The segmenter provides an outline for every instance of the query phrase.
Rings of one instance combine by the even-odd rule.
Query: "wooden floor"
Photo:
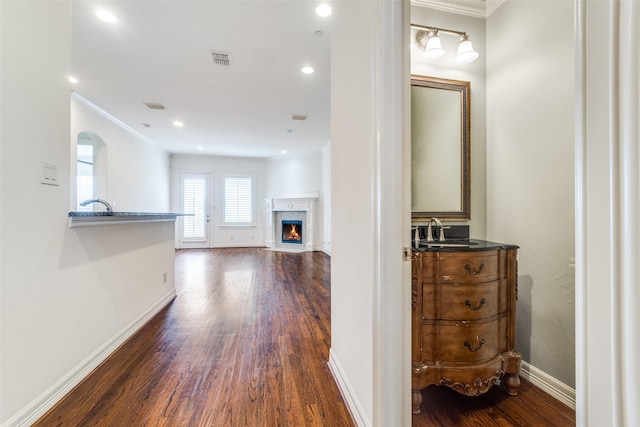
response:
[[[40,426],[103,426],[126,427],[149,426],[326,426],[349,427],[353,424],[327,366],[330,343],[330,258],[320,252],[295,254],[255,249],[215,249],[211,250],[179,250],[176,254],[176,300],[153,319],[35,425]],[[523,381],[522,396],[508,397],[496,389],[479,398],[467,398],[445,388],[427,388],[424,392],[423,414],[412,417],[414,427],[431,426],[575,426],[573,411]]]
[[[412,427],[505,427],[509,426],[528,427],[538,427],[542,426],[565,427],[575,426],[575,411],[531,384],[527,381],[521,379],[521,385],[518,396],[510,396],[499,387],[493,387],[487,394],[476,397],[464,396],[446,387],[430,386],[423,390],[422,414],[413,416]]]

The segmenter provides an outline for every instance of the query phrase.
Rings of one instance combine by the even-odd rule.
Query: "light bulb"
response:
[[[424,55],[431,58],[435,58],[443,56],[445,52],[442,48],[441,41],[439,37],[436,32],[436,34],[430,37],[427,42]]]
[[[327,4],[320,4],[316,9],[316,14],[321,17],[326,17],[330,16],[332,12],[332,8]]]
[[[113,23],[117,22],[117,18],[112,13],[108,11],[103,9],[100,9],[95,11],[96,16],[102,20],[109,23]]]
[[[455,61],[462,64],[467,64],[473,62],[479,57],[479,53],[474,50],[471,42],[465,34],[460,42],[458,47],[458,51]]]

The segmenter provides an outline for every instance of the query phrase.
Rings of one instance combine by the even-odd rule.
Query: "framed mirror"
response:
[[[433,217],[450,220],[470,220],[470,82],[412,75],[411,84],[411,122],[412,160],[411,199],[412,221],[419,222]]]

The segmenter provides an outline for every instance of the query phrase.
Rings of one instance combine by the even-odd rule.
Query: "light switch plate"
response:
[[[57,165],[50,163],[46,162],[42,162],[42,166],[41,181],[42,184],[53,185],[58,186],[58,174]]]

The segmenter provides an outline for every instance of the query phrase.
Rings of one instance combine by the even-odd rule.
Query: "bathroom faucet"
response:
[[[436,218],[432,218],[428,221],[427,238],[427,242],[432,242],[434,241],[432,231],[432,225],[435,223],[436,226],[440,227],[438,240],[442,242],[445,241],[444,228],[440,220]]]
[[[111,205],[108,201],[101,199],[97,198],[99,199],[92,199],[86,200],[80,203],[79,202],[80,206],[84,206],[88,205],[92,203],[99,203],[103,204],[106,208],[107,213],[108,212],[113,212],[113,209]]]

